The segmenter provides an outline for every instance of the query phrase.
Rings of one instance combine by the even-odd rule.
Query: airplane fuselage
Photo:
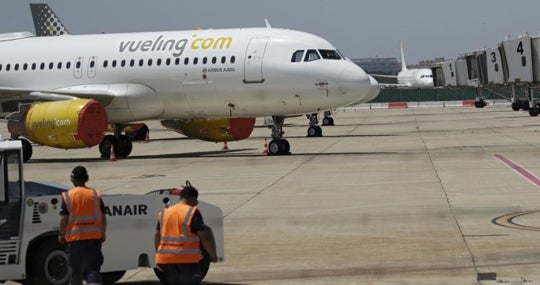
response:
[[[337,50],[324,39],[307,33],[281,29],[252,28],[248,29],[203,30],[91,35],[68,35],[56,37],[25,37],[10,39],[9,35],[0,40],[0,86],[5,89],[28,90],[30,94],[55,93],[77,97],[103,98],[111,124],[151,119],[203,118],[212,117],[250,117],[272,115],[300,114],[343,106],[355,101],[361,102],[370,95],[370,80],[363,70],[349,60],[342,58],[292,61],[291,57],[298,50],[333,51]]]
[[[433,81],[433,77],[431,69],[421,68],[423,69],[409,69],[403,70],[399,72],[397,77],[398,81],[398,84],[400,84],[411,87],[434,87]]]

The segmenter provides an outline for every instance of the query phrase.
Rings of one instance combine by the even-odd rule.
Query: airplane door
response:
[[[83,57],[77,57],[75,61],[74,68],[74,77],[78,79],[79,79],[82,77],[82,73]]]
[[[88,72],[88,76],[89,78],[93,78],[96,76],[96,72],[97,58],[96,56],[91,56],[89,59]]]
[[[263,60],[266,48],[269,38],[267,37],[257,37],[250,39],[246,52],[244,63],[244,83],[260,83],[264,82],[263,71]]]

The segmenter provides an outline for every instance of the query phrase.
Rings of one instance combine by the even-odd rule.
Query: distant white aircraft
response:
[[[224,29],[89,35],[65,35],[53,37],[37,37],[27,32],[0,34],[0,97],[19,96],[53,101],[22,106],[19,112],[12,114],[8,119],[8,128],[12,138],[25,138],[39,144],[65,149],[90,147],[99,144],[102,157],[109,157],[112,144],[117,156],[124,157],[130,155],[132,148],[131,140],[122,133],[123,127],[131,122],[158,119],[170,128],[201,138],[231,135],[229,121],[240,119],[238,131],[250,134],[256,118],[271,115],[274,120],[272,140],[268,146],[269,154],[288,154],[290,147],[288,141],[282,138],[283,121],[286,116],[336,108],[355,102],[361,102],[373,96],[372,90],[377,88],[362,69],[344,57],[327,41],[317,36],[299,31],[271,28],[268,24],[266,28]],[[31,156],[31,144],[24,139],[26,160]],[[114,135],[105,135],[108,123],[115,126]]]
[[[409,69],[407,68],[404,56],[403,44],[404,43],[400,42],[400,50],[401,70],[397,76],[387,75],[371,74],[372,76],[384,78],[390,78],[397,79],[397,84],[379,83],[383,87],[432,87],[434,86],[432,70],[427,68],[415,69]]]

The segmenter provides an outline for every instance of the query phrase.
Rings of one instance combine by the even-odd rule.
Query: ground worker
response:
[[[203,257],[200,248],[201,244],[209,255],[211,262],[217,262],[216,250],[212,234],[204,224],[202,216],[197,206],[198,202],[198,191],[189,184],[180,191],[180,202],[170,207],[159,213],[157,229],[154,240],[156,249],[156,256],[155,261],[158,269],[164,271],[170,285],[200,284],[201,280],[199,262]]]
[[[99,191],[86,187],[89,177],[86,168],[78,166],[71,171],[71,180],[74,186],[71,190],[62,193],[62,204],[60,214],[61,216],[58,239],[60,243],[68,242],[68,259],[71,272],[69,285],[81,285],[84,278],[87,284],[101,284],[100,268],[103,263],[102,244],[106,238],[106,221],[105,208]]]

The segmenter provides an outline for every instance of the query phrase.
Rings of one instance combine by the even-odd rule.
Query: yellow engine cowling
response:
[[[108,120],[107,113],[103,105],[94,100],[82,99],[71,100],[29,104],[21,107],[19,112],[11,114],[7,117],[8,121],[8,129],[13,136],[23,136],[36,143],[48,146],[65,149],[90,147],[98,144],[103,140],[105,131],[107,130]]]
[[[189,137],[195,138],[207,141],[218,142],[225,142],[241,140],[249,137],[250,136],[255,124],[255,118],[198,118],[196,119],[162,120],[161,124],[167,128],[185,135]]]

